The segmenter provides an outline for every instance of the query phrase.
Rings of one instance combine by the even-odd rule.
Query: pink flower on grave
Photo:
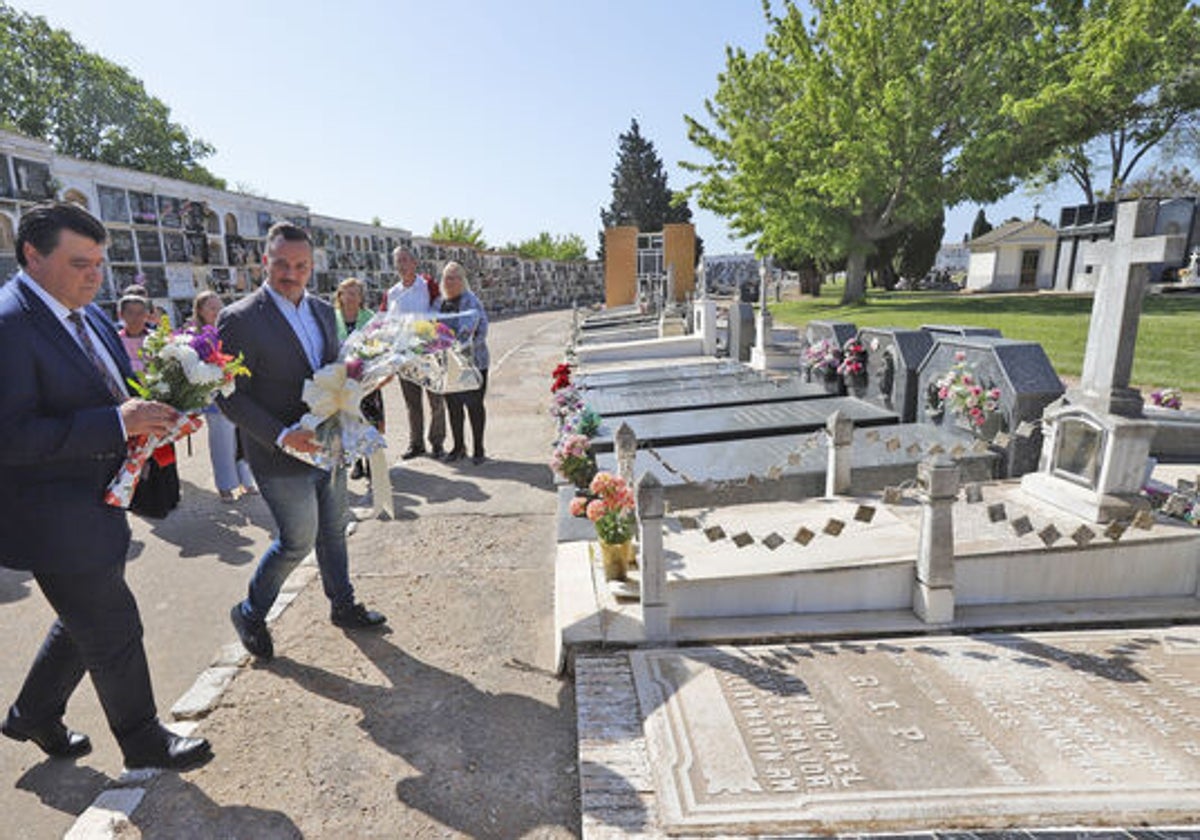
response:
[[[944,386],[938,389],[938,395],[940,399],[944,400],[948,397],[949,393],[949,388]]]
[[[983,394],[983,389],[977,385],[971,387],[970,391],[973,396],[977,397]]]
[[[586,515],[588,499],[584,497],[577,496],[572,499],[569,506],[570,515],[574,517],[581,517]]]
[[[988,392],[990,399],[995,400],[999,400],[1001,393],[999,388],[993,388]]]
[[[955,362],[964,362],[966,359],[966,355],[965,351],[955,351],[954,358]]]

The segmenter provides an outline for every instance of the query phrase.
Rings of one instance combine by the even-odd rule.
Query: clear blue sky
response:
[[[541,231],[580,234],[594,252],[601,208],[609,203],[618,137],[635,117],[667,166],[670,187],[681,190],[693,177],[678,166],[679,160],[706,160],[687,139],[683,114],[704,118],[703,102],[714,94],[728,44],[756,50],[766,31],[759,0],[613,0],[586,4],[569,0],[294,0],[290,3],[220,0],[185,5],[151,0],[11,0],[9,4],[69,31],[76,41],[127,68],[172,109],[173,118],[218,149],[205,165],[219,176],[281,200],[302,201],[318,214],[368,221],[374,216],[422,236],[443,216],[474,219],[493,246],[529,238]],[[1081,202],[1076,190],[1033,199],[1018,192],[987,212],[993,225],[1011,216],[1029,217],[1040,200],[1042,216],[1055,222],[1059,204]],[[711,255],[743,250],[722,221],[692,204],[698,229]],[[947,217],[946,240],[961,241],[979,208],[957,207]]]

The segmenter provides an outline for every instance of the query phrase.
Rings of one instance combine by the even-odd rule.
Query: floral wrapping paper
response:
[[[105,494],[105,503],[111,506],[127,509],[142,475],[146,463],[156,450],[197,431],[203,427],[203,421],[199,413],[181,415],[169,432],[164,435],[146,436],[138,436],[127,441],[127,453],[125,461],[115,477],[110,482]]]

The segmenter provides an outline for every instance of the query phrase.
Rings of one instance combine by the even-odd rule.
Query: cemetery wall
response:
[[[145,285],[151,297],[177,320],[190,313],[192,299],[200,290],[213,289],[229,300],[250,292],[261,283],[264,236],[272,223],[286,219],[309,229],[314,243],[313,291],[328,297],[343,278],[354,276],[365,281],[373,304],[396,280],[391,253],[396,246],[410,247],[418,257],[419,271],[438,274],[451,258],[463,263],[473,288],[490,312],[524,311],[596,302],[603,296],[602,268],[598,262],[565,263],[527,260],[511,255],[442,246],[414,236],[408,229],[323,216],[303,205],[192,184],[188,182],[55,154],[49,144],[0,130],[0,283],[16,273],[15,234],[21,213],[39,201],[55,198],[79,202],[103,221],[109,233],[105,285],[96,301],[111,308],[124,289],[136,281]]]

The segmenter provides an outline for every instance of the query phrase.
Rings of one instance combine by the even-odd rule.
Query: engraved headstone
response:
[[[921,394],[920,415],[922,422],[932,422],[961,431],[964,436],[976,434],[977,429],[965,418],[940,409],[937,382],[954,368],[960,353],[976,382],[985,389],[999,388],[999,407],[992,420],[979,431],[989,436],[1014,430],[1023,422],[1036,420],[1042,416],[1044,409],[1064,393],[1063,385],[1041,346],[1037,343],[985,336],[962,337],[945,334],[939,336],[921,366],[918,377],[918,387]],[[1013,437],[1004,453],[1003,476],[1016,477],[1037,469],[1042,445],[1041,434],[1036,432],[1027,438]]]
[[[859,331],[858,338],[867,351],[867,383],[865,399],[897,413],[903,423],[917,421],[919,400],[918,375],[920,365],[933,345],[933,335],[925,330],[915,330],[890,327],[866,327]]]
[[[1200,630],[1183,626],[1160,631],[1023,634],[866,642],[851,656],[832,643],[742,648],[635,651],[629,655],[641,708],[661,828],[669,835],[791,835],[946,829],[990,825],[1036,826],[1174,824],[1195,819],[1200,793]]]

